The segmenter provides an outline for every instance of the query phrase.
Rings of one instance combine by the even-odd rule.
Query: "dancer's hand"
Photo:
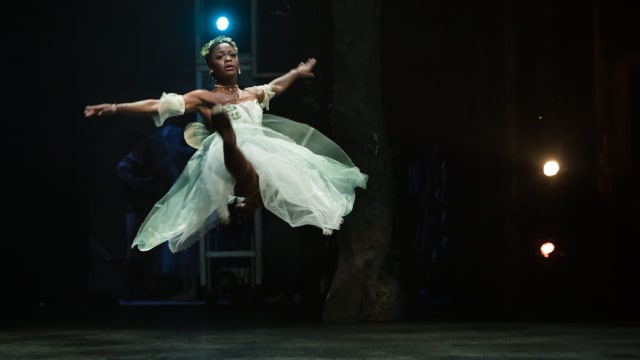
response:
[[[299,76],[303,78],[306,78],[315,77],[315,75],[312,71],[317,62],[315,58],[310,58],[304,62],[300,62],[297,67],[296,70],[297,71]]]
[[[87,105],[84,110],[85,117],[100,116],[112,115],[116,113],[117,107],[116,103],[103,103],[105,104],[91,105]]]

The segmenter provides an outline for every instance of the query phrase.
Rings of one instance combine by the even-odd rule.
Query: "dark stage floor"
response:
[[[12,322],[5,322],[0,335],[0,359],[63,359],[68,360],[119,359],[413,359],[640,359],[640,325],[618,322],[499,322],[431,321],[425,320],[375,324],[327,325],[293,308],[249,310],[231,307],[211,307],[197,303],[120,306],[92,310],[72,308],[60,309],[37,308],[12,317]]]

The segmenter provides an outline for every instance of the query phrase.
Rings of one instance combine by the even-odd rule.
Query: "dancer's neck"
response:
[[[220,88],[225,90],[229,89],[234,90],[238,90],[239,88],[237,84],[228,85],[214,84],[215,88]]]
[[[239,90],[239,88],[237,84],[229,85],[223,85],[215,84],[214,86],[217,92],[218,90],[227,94],[232,95],[238,96]]]

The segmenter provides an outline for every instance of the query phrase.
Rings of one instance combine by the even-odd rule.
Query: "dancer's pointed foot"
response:
[[[234,213],[233,217],[235,222],[242,223],[246,221],[251,219],[255,213],[255,211],[263,205],[260,193],[257,192],[252,195],[246,198],[241,202],[234,205],[233,213]]]

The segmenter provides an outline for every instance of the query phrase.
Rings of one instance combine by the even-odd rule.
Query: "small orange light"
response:
[[[548,242],[543,243],[540,247],[540,253],[541,253],[543,257],[548,258],[550,255],[555,249],[555,245],[551,242],[548,241]]]

